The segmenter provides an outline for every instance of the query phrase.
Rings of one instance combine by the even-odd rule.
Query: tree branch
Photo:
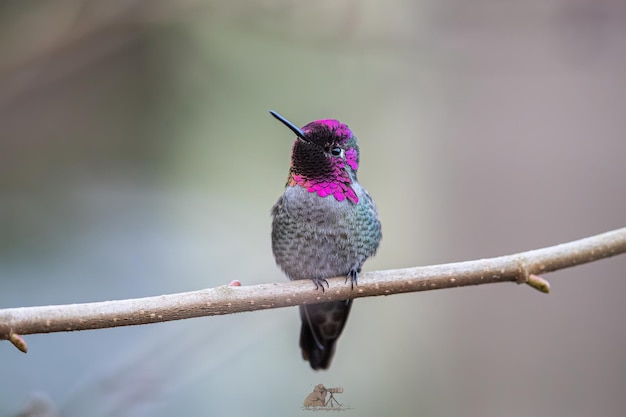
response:
[[[545,293],[549,292],[549,283],[537,275],[594,261],[626,252],[626,227],[616,230],[563,244],[501,257],[430,266],[369,272],[361,274],[358,287],[352,290],[343,277],[330,279],[330,288],[324,292],[316,291],[309,280],[247,286],[232,285],[183,293],[133,299],[66,305],[13,308],[0,310],[0,339],[9,340],[21,350],[26,352],[26,345],[20,335],[42,333],[83,330],[145,324],[199,317],[292,306],[338,300],[502,282],[525,283]]]

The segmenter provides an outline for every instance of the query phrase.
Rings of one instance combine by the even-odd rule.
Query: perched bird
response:
[[[347,125],[331,119],[313,121],[300,129],[278,113],[270,111],[272,115],[293,131],[297,136],[292,148],[291,163],[285,191],[272,208],[272,249],[277,264],[291,280],[312,279],[317,289],[328,286],[328,277],[344,276],[351,281],[352,288],[357,282],[358,275],[365,260],[376,253],[381,237],[381,226],[375,204],[368,193],[357,180],[357,171],[359,163],[359,150],[357,139]],[[303,357],[316,370],[329,368],[336,341],[341,334],[350,311],[352,300],[300,305],[300,313],[302,322],[300,342]]]

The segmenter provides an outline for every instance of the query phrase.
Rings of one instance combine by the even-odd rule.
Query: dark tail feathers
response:
[[[314,370],[327,369],[330,365],[334,352],[336,342],[341,334],[347,320],[352,304],[352,300],[341,301],[300,306],[300,311],[302,323],[300,339],[300,346],[302,350],[303,359],[309,361],[311,366]]]

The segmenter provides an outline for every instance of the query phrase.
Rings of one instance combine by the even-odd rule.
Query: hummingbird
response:
[[[317,120],[299,128],[278,113],[270,110],[271,115],[278,119],[296,135],[291,154],[291,162],[284,193],[272,207],[272,249],[277,264],[291,280],[311,279],[318,290],[329,286],[327,278],[345,276],[353,289],[357,283],[358,275],[366,259],[375,254],[382,236],[380,223],[376,207],[371,197],[356,179],[360,158],[357,139],[348,126],[334,119]],[[352,299],[299,306],[301,325],[300,343],[303,359],[308,361],[314,370],[329,369],[336,342],[343,330],[352,305]]]

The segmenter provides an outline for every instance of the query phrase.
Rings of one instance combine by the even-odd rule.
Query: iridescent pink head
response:
[[[276,112],[269,112],[293,131],[297,136],[293,146],[290,172],[288,182],[288,186],[300,186],[323,197],[332,196],[339,201],[349,200],[354,203],[358,203],[358,198],[351,185],[356,178],[359,161],[359,150],[357,140],[348,126],[336,120],[327,119],[311,122],[300,129]]]

